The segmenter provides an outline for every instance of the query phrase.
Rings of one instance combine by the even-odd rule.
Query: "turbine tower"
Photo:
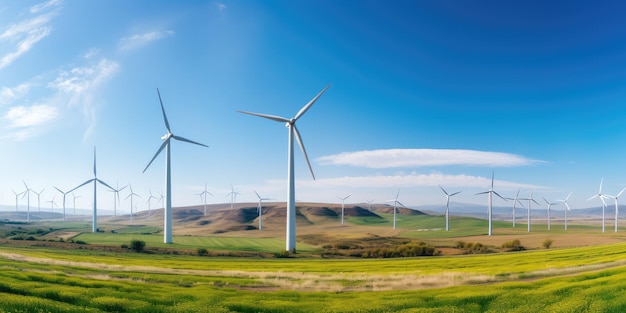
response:
[[[610,198],[613,198],[615,202],[615,213],[614,232],[617,232],[618,230],[618,214],[619,210],[618,203],[618,199],[621,195],[626,189],[626,188],[624,188],[616,195],[615,196],[607,195],[606,196]]]
[[[135,196],[140,197],[139,195],[133,192],[132,187],[129,183],[130,194],[125,198],[125,200],[129,198],[130,196],[130,224],[134,223],[133,222],[133,197]]]
[[[93,171],[94,177],[86,181],[68,192],[72,192],[77,189],[89,183],[93,182],[94,197],[93,201],[92,224],[92,232],[97,232],[97,182],[105,186],[111,190],[115,190],[103,181],[97,178],[96,165],[96,148],[94,145],[94,164]]]
[[[15,200],[16,206],[15,205],[16,211],[17,212],[18,210],[18,198],[21,194],[25,193],[23,192],[18,193],[16,192],[12,189],[12,193],[13,192],[15,196]]]
[[[166,116],[162,100],[158,88],[157,91],[167,132],[161,139],[164,140],[162,144],[146,167],[143,171],[144,173],[159,154],[165,147],[165,167],[166,165],[165,174],[165,198],[164,227],[164,243],[173,243],[172,229],[171,182],[171,165],[170,142],[172,138],[176,140],[207,147],[206,145],[175,135],[171,132],[167,117]]]
[[[371,204],[375,201],[373,200],[366,200],[366,203],[368,203],[368,211],[371,211]]]
[[[446,197],[446,208],[445,212],[446,226],[446,231],[449,231],[449,202],[451,197],[460,193],[461,193],[461,191],[455,192],[451,194],[448,193],[443,187],[439,185],[439,188],[442,190]]]
[[[24,194],[22,197],[22,199],[25,195],[27,198],[27,220],[29,223],[30,219],[30,192],[31,190],[27,185],[23,179],[23,183],[26,188],[26,190],[22,193]]]
[[[551,207],[552,205],[556,205],[559,203],[554,203],[550,202],[544,197],[543,199],[547,205],[548,205],[547,210],[548,215],[547,216],[548,220],[547,221],[548,231],[550,231],[551,227],[551,218],[550,213]]]
[[[202,201],[203,199],[204,209],[204,216],[206,216],[207,212],[207,195],[209,195],[213,196],[207,189],[207,184],[205,181],[205,186],[204,191],[198,194],[201,198]],[[157,199],[159,198],[155,197],[153,198]],[[232,185],[231,186],[232,188]]]
[[[151,199],[153,199],[153,198],[158,200],[160,198],[153,196],[152,192],[151,194],[151,189],[149,189],[149,196],[146,202],[148,205],[148,217],[152,216],[151,215]]]
[[[505,198],[508,200],[513,200],[512,217],[512,227],[515,228],[516,224],[516,212],[515,214],[516,204],[518,203],[523,207],[524,207],[521,201],[520,202],[519,194],[521,190],[521,188],[519,188],[515,198]]]
[[[597,194],[587,199],[587,201],[588,201],[595,198],[600,198],[603,204],[602,209],[602,232],[605,232],[605,213],[606,205],[605,198],[607,198],[607,195],[603,194],[602,193],[602,189],[603,179],[601,179],[599,190]]]
[[[60,192],[63,196],[63,220],[65,223],[66,219],[66,196],[68,192],[64,192],[60,189],[55,186],[54,187],[55,189]]]
[[[121,188],[119,188],[119,184],[120,183],[116,182],[116,188],[113,190],[109,190],[114,193],[114,202],[113,200],[114,206],[114,216],[117,216],[116,207],[117,209],[117,204],[121,204],[119,194],[119,192],[126,188],[128,186],[125,186]],[[117,199],[117,203],[116,201]]]
[[[73,198],[73,215],[76,215],[76,199],[82,197],[80,196],[81,195],[77,196],[72,192],[71,191]]]
[[[570,208],[568,204],[568,200],[572,193],[570,192],[566,198],[562,200],[558,200],[556,201],[561,202],[564,204],[565,208],[565,215],[564,226],[564,230],[567,230],[567,225],[568,220],[567,219],[568,215],[568,211],[570,211]]]
[[[38,194],[36,191],[32,190],[32,192],[36,194],[37,198],[38,208],[38,212],[42,211],[40,209],[40,195],[43,193],[44,189],[42,189]]]
[[[231,205],[230,207],[232,211],[234,203],[235,201],[236,203],[236,199],[237,195],[241,195],[242,194],[236,191],[235,191],[233,186],[231,183],[231,192],[229,192],[226,196],[226,197],[230,196],[231,198]]]
[[[528,232],[532,231],[531,230],[531,203],[533,202],[537,204],[537,205],[541,205],[533,198],[533,191],[532,188],[530,194],[529,198],[524,198],[520,200],[526,200],[528,201],[527,216],[527,224]]]
[[[253,190],[258,198],[259,202],[258,203],[258,210],[259,226],[259,230],[262,230],[262,201],[267,200],[271,200],[268,198],[263,198],[255,191],[257,190]]]
[[[399,189],[396,195],[395,199],[389,200],[386,202],[392,202],[394,203],[393,212],[393,228],[396,229],[396,219],[397,205],[400,204],[401,206],[406,208],[406,206],[405,206],[400,202],[398,200],[400,189]]]
[[[494,172],[492,172],[492,176],[491,185],[490,189],[486,191],[478,193],[475,195],[484,194],[488,194],[488,235],[491,236],[492,234],[492,202],[493,194],[497,195],[497,196],[506,201],[506,199],[505,199],[494,190]]]
[[[342,197],[338,197],[340,200],[341,198],[342,203],[341,214],[341,225],[344,225],[344,204],[345,200],[349,198],[352,195],[349,195],[343,198]]]
[[[282,117],[271,115],[256,113],[241,111],[238,112],[268,119],[275,121],[284,123],[288,130],[288,158],[287,171],[288,181],[287,196],[286,241],[286,250],[293,253],[296,253],[296,226],[295,219],[296,215],[295,204],[295,184],[294,161],[294,149],[293,144],[294,136],[301,149],[313,178],[315,181],[315,177],[300,135],[297,129],[296,124],[297,120],[313,105],[330,86],[329,84],[311,100],[305,105],[301,109],[293,118],[289,119]]]

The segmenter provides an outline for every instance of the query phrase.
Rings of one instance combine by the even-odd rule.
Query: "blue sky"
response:
[[[330,82],[332,86],[297,123],[317,178],[313,182],[300,151],[296,150],[296,198],[301,201],[334,202],[351,194],[347,202],[386,201],[401,190],[399,200],[407,205],[446,203],[438,184],[452,192],[462,190],[452,201],[486,204],[486,197],[474,194],[487,189],[495,170],[495,189],[505,196],[513,196],[519,187],[525,197],[533,188],[537,198],[562,199],[571,191],[570,205],[577,209],[599,204],[585,199],[596,193],[602,177],[605,193],[614,194],[626,186],[623,169],[626,133],[626,21],[626,5],[618,1],[349,1],[3,1],[0,5],[0,173],[0,204],[15,205],[12,190],[23,191],[22,179],[36,190],[45,189],[41,202],[60,197],[51,186],[67,190],[92,177],[92,148],[97,145],[99,178],[112,185],[130,183],[141,198],[137,209],[145,209],[149,189],[155,194],[164,190],[164,156],[159,157],[143,175],[142,171],[159,147],[165,130],[155,89],[159,87],[173,133],[210,146],[206,148],[175,141],[172,146],[173,206],[199,204],[205,181],[211,194],[208,203],[228,203],[231,184],[241,193],[237,201],[255,201],[254,188],[264,197],[286,200],[287,131],[283,124],[235,112],[241,110],[291,117]],[[89,208],[92,196],[89,188],[82,188],[76,205]],[[99,188],[99,209],[112,207],[112,195]],[[130,199],[120,205],[128,212]],[[495,205],[510,205],[498,199]]]

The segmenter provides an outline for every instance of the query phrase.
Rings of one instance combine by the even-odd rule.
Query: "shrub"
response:
[[[136,252],[143,252],[145,247],[145,243],[144,241],[133,239],[135,240],[131,240],[130,247],[130,248]]]
[[[208,250],[205,248],[199,248],[198,247],[197,252],[199,256],[204,256],[208,255]]]
[[[290,258],[291,256],[289,252],[290,251],[283,251],[274,253],[274,257],[277,258]]]
[[[545,249],[550,249],[551,246],[553,242],[552,240],[548,238],[549,239],[545,239],[542,244]]]
[[[128,244],[123,244],[122,243],[121,248],[126,249],[130,248],[129,247]]]
[[[507,250],[508,251],[520,251],[525,250],[525,247],[522,246],[520,240],[518,239],[514,239],[516,240],[509,241],[502,244],[502,248]]]

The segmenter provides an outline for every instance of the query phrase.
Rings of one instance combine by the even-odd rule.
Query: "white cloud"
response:
[[[57,108],[46,105],[34,105],[29,107],[23,106],[18,106],[10,108],[6,114],[2,118],[8,131],[4,137],[19,141],[32,137],[43,132],[43,126],[52,122],[58,118],[59,114]]]
[[[120,38],[119,47],[120,50],[133,50],[142,47],[147,44],[153,41],[159,40],[170,36],[174,34],[174,32],[170,30],[165,31],[157,31],[149,32],[142,34],[137,34],[127,37]]]
[[[457,165],[499,167],[525,166],[544,162],[542,161],[529,159],[518,155],[506,153],[469,150],[451,149],[388,149],[384,150],[375,150],[351,152],[346,152],[334,155],[324,156],[316,159],[317,162],[327,165],[346,165],[358,167],[375,168],[391,168]]]
[[[20,41],[17,45],[15,51],[5,54],[0,60],[0,69],[1,69],[9,65],[18,58],[27,52],[38,42],[50,34],[50,27],[43,27],[30,31],[24,40]]]
[[[52,0],[39,4],[35,5],[30,8],[30,12],[33,14],[35,14],[45,9],[52,7],[61,5],[64,2],[61,0]]]
[[[223,13],[227,8],[227,7],[224,3],[220,2],[219,2],[215,4],[217,5],[216,6],[220,13]]]
[[[19,85],[12,88],[6,87],[0,87],[0,105],[8,104],[26,95],[31,87],[28,83],[23,83]]]

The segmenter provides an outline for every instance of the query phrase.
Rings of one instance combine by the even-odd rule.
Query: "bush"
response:
[[[277,258],[289,258],[291,257],[290,252],[285,250],[280,252],[274,253],[274,257]]]
[[[121,248],[126,249],[130,248],[129,247],[128,244],[123,244],[122,243]]]
[[[521,251],[525,250],[525,247],[522,246],[520,240],[518,239],[514,239],[516,240],[509,241],[502,244],[502,248],[507,250],[508,251]]]
[[[199,248],[198,247],[197,252],[199,256],[204,256],[208,255],[208,250],[205,248]]]
[[[130,244],[130,248],[136,252],[143,252],[145,247],[145,242],[140,240],[138,240],[134,239],[136,240],[132,240]]]
[[[549,239],[544,240],[542,244],[545,249],[550,249],[551,246],[553,242],[552,240],[548,238]]]

